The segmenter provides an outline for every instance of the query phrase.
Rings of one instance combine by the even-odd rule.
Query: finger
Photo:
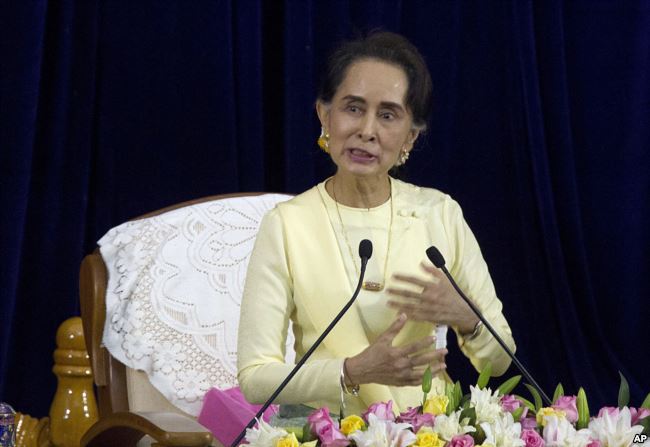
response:
[[[440,316],[436,309],[429,306],[417,305],[395,301],[390,301],[386,304],[399,312],[406,314],[409,321],[419,321],[432,322],[438,324],[447,324],[447,322],[440,318]]]
[[[443,361],[432,365],[420,366],[413,369],[413,373],[420,378],[420,382],[422,379],[422,377],[427,369],[430,368],[432,376],[434,376],[445,370],[446,370],[446,365]]]
[[[400,350],[399,351],[399,355],[404,356],[409,356],[413,354],[417,353],[425,349],[430,349],[432,345],[434,345],[436,338],[435,336],[428,336],[416,341],[396,349]]]
[[[434,366],[443,363],[446,355],[446,352],[442,354],[436,351],[430,351],[428,352],[422,353],[411,356],[411,363],[415,366],[419,367],[424,366]]]
[[[422,293],[420,292],[415,292],[411,290],[403,289],[392,288],[388,288],[387,290],[389,294],[400,296],[400,297],[411,298],[420,300],[422,297]]]
[[[447,366],[445,363],[438,363],[440,364],[430,366],[432,376],[435,376],[445,371]]]
[[[402,380],[410,381],[416,378],[421,378],[426,367],[418,366],[413,365],[409,358],[407,357],[400,361],[395,363],[396,372],[396,376]]]
[[[412,314],[416,314],[424,310],[428,310],[429,308],[419,304],[392,300],[387,302],[387,305],[390,307],[408,315]]]
[[[445,363],[445,356],[440,354],[436,352],[428,352],[416,355],[411,357],[411,362],[414,366],[414,368],[422,368],[426,369],[428,367],[434,368]]]
[[[412,372],[406,380],[408,385],[417,386],[422,384],[424,374],[428,366],[426,367],[418,367],[413,369]],[[445,364],[439,364],[431,367],[432,376],[436,376],[447,368]]]
[[[428,366],[435,366],[441,363],[444,363],[444,359],[448,351],[446,349],[437,350],[418,354],[411,356],[411,360],[412,364],[419,367],[423,365]]]
[[[408,275],[398,274],[393,275],[394,279],[416,285],[425,288],[430,285],[430,281],[426,281],[416,277]]]
[[[404,313],[400,313],[397,318],[386,331],[385,331],[380,335],[379,339],[390,342],[394,339],[406,323],[407,319],[407,315]]]

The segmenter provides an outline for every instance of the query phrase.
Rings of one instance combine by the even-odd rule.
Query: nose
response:
[[[376,137],[376,128],[377,122],[376,117],[372,114],[366,114],[363,118],[361,122],[358,137],[364,142],[371,142],[375,141]]]

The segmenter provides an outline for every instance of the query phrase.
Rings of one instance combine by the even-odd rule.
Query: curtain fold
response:
[[[549,285],[548,293],[554,298],[552,311],[547,322],[555,321],[560,322],[555,328],[560,339],[566,341],[559,348],[563,351],[546,360],[548,375],[552,377],[554,365],[566,365],[572,384],[597,383],[597,378],[603,371],[598,357],[590,359],[589,344],[580,319],[588,314],[588,309],[582,309],[576,298],[584,294],[581,285],[586,284],[586,279],[571,257],[579,254],[579,215],[576,208],[577,200],[574,179],[569,113],[569,103],[564,95],[566,78],[562,48],[562,5],[559,1],[545,11],[534,13],[533,4],[514,3],[516,35],[515,42],[519,43],[518,50],[522,97],[528,140],[527,148],[530,156],[533,187],[535,193],[536,211],[543,250],[540,254],[545,262],[545,275]],[[590,393],[602,393],[596,397],[604,401],[602,390],[596,389]],[[561,324],[562,320],[571,321],[575,324]],[[553,36],[547,40],[537,36]],[[543,301],[545,297],[541,295],[537,298]],[[538,30],[535,35],[530,30]]]
[[[31,8],[27,5],[20,5],[11,11],[8,4],[4,3],[0,5],[0,22],[4,25],[1,30],[0,49],[3,55],[0,82],[0,130],[0,202],[3,206],[0,215],[0,246],[6,260],[0,270],[0,286],[7,298],[2,300],[3,316],[0,326],[0,390],[4,388],[10,345],[7,341],[11,338],[20,270],[21,249],[25,235],[25,224],[29,190],[34,139],[33,128],[36,120],[44,29],[43,25],[46,13],[45,5],[41,5],[37,8]],[[22,47],[22,52],[11,59],[7,57],[18,44]],[[9,150],[9,142],[14,142],[21,150]],[[11,12],[12,26],[7,20]],[[36,28],[36,32],[28,32],[32,27]],[[19,94],[13,94],[20,85]]]
[[[55,329],[64,319],[78,312],[78,266],[108,229],[138,215],[185,200],[212,194],[240,191],[301,192],[334,172],[331,162],[315,143],[321,129],[313,107],[327,55],[338,41],[377,28],[403,33],[422,51],[431,71],[434,87],[433,116],[404,170],[407,181],[443,190],[458,200],[481,246],[518,345],[518,356],[550,395],[559,381],[570,394],[585,386],[592,410],[616,402],[619,370],[629,381],[635,406],[650,392],[649,307],[645,302],[650,293],[650,199],[650,4],[642,0],[463,2],[459,1],[229,0],[108,2],[66,0],[0,3],[0,247],[4,258],[0,268],[0,397],[22,411],[45,416],[56,384],[51,369]],[[475,381],[476,373],[454,348],[448,362],[451,375],[466,384]]]

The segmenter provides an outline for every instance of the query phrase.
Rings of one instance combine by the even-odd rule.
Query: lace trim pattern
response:
[[[145,371],[151,383],[173,404],[189,414],[198,415],[204,394],[212,387],[225,388],[236,386],[236,352],[240,302],[248,263],[260,222],[264,214],[278,203],[290,199],[287,195],[267,194],[266,195],[218,200],[180,208],[158,216],[125,223],[110,230],[98,243],[108,271],[106,302],[107,309],[103,343],[112,355],[128,367]],[[290,329],[287,342],[287,361],[294,362],[293,337]]]

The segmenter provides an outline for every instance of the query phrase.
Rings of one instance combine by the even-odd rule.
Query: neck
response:
[[[326,185],[327,192],[341,204],[352,207],[359,208],[370,208],[378,206],[384,203],[390,198],[391,192],[391,183],[388,175],[384,175],[371,178],[350,176],[337,172]]]

